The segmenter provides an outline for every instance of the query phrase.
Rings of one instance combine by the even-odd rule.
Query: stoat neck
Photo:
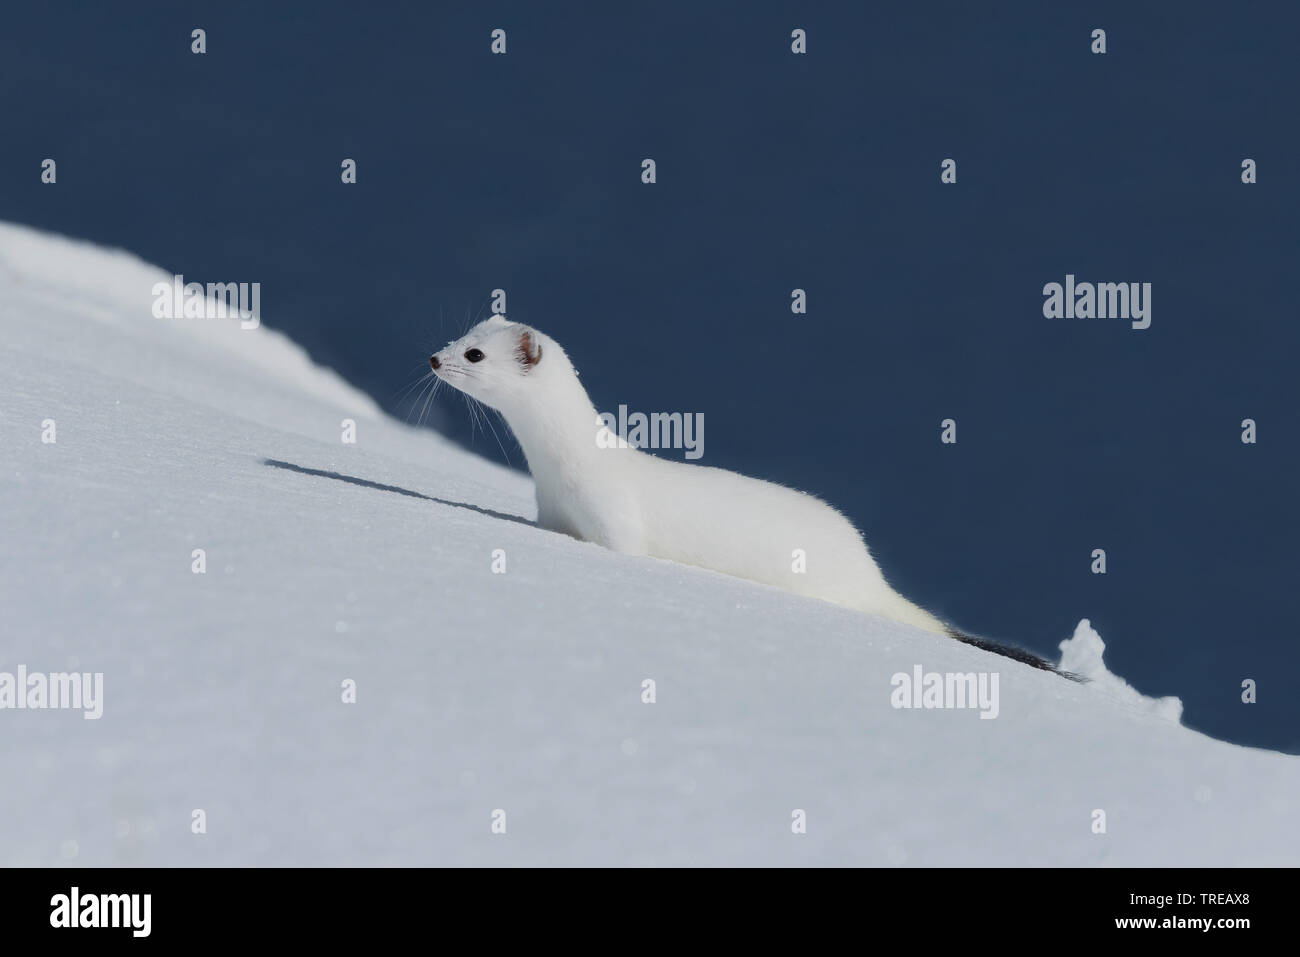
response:
[[[586,392],[576,377],[571,376],[557,382],[549,382],[532,403],[515,410],[506,417],[522,448],[535,480],[541,474],[563,474],[580,467],[596,453],[597,413]]]

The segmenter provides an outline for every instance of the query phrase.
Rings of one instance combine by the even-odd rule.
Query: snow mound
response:
[[[1058,668],[1088,678],[1094,688],[1098,689],[1126,707],[1151,714],[1173,723],[1180,723],[1183,705],[1177,696],[1155,698],[1143,695],[1120,677],[1109,671],[1103,660],[1105,645],[1099,634],[1092,628],[1088,619],[1081,619],[1072,637],[1059,643],[1062,655]]]
[[[126,336],[146,335],[156,338],[162,334],[161,325],[193,341],[210,360],[213,347],[227,352],[246,370],[255,370],[289,388],[295,389],[354,415],[374,419],[382,413],[372,398],[349,385],[333,371],[316,366],[302,349],[281,333],[264,327],[242,328],[238,319],[155,319],[151,310],[156,283],[172,284],[174,276],[122,250],[107,250],[87,242],[57,236],[10,223],[0,222],[0,282],[6,281],[35,303],[77,304],[82,316],[115,328]],[[220,282],[235,278],[188,276],[183,281]]]

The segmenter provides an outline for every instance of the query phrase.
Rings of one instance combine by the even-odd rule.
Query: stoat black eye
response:
[[[479,349],[475,348],[471,348],[465,352],[464,356],[469,362],[474,363],[481,361],[484,357],[484,353]]]

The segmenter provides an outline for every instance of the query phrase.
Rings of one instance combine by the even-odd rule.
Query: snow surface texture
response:
[[[109,865],[546,864],[1180,865],[1300,863],[1300,831],[1293,823],[1300,759],[1215,741],[1178,725],[1178,699],[1145,699],[1101,665],[1102,641],[1085,621],[1063,646],[1063,665],[1095,679],[1082,686],[934,635],[698,569],[616,554],[534,528],[530,480],[394,420],[279,334],[225,320],[153,318],[151,286],[168,275],[130,256],[0,223],[0,516],[0,670],[103,672],[103,718],[86,721],[78,711],[0,710],[0,863]],[[1000,714],[891,707],[892,675],[925,671],[1000,673]],[[357,420],[357,444],[341,442],[342,419]],[[191,573],[192,550],[206,550],[207,574]],[[57,443],[41,443],[44,419],[56,420]],[[343,680],[356,681],[357,703],[342,702]],[[195,808],[205,811],[207,833],[191,833]],[[491,832],[494,810],[506,811],[506,834]],[[806,812],[807,834],[792,833],[794,810]],[[493,550],[505,551],[507,573],[492,573]],[[656,703],[642,703],[643,680],[655,680]],[[1095,810],[1105,811],[1106,834],[1094,833]]]

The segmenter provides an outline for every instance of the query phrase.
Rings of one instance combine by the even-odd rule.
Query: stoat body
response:
[[[891,589],[858,531],[843,515],[813,495],[722,469],[659,458],[627,445],[608,433],[564,350],[553,339],[531,328],[493,316],[431,358],[436,376],[502,413],[520,443],[535,482],[539,526],[627,554],[645,555],[710,569],[901,621],[928,631],[945,633],[944,623]]]
[[[892,619],[923,630],[947,635],[1052,671],[1051,665],[1027,652],[963,635],[900,595],[887,582],[859,532],[846,517],[813,495],[722,469],[658,458],[619,441],[602,423],[565,351],[551,338],[531,328],[494,315],[430,358],[436,376],[501,413],[518,439],[535,482],[539,526],[627,554],[645,555],[710,569]]]

